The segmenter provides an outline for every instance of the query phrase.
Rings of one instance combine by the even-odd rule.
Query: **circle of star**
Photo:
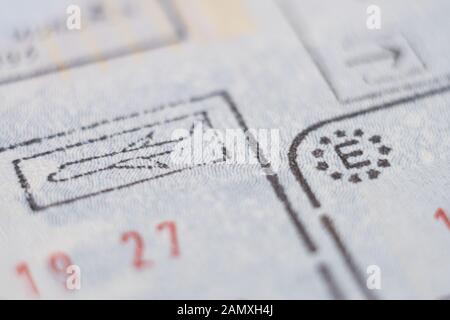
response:
[[[368,141],[377,148],[379,158],[363,171],[346,173],[341,171],[331,170],[330,166],[323,158],[327,148],[332,147],[332,140],[343,140],[349,137],[346,131],[342,130],[336,130],[331,138],[327,136],[322,136],[319,141],[321,146],[313,150],[311,153],[317,160],[316,167],[317,170],[325,172],[334,180],[346,180],[352,183],[356,184],[361,182],[365,179],[374,180],[380,176],[382,170],[391,166],[387,156],[391,153],[392,149],[382,143],[382,139],[380,135],[373,135],[367,138]],[[360,140],[361,141],[366,137],[364,131],[360,129],[356,129],[350,135],[351,138]]]

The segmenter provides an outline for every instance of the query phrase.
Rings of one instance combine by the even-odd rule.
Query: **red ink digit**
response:
[[[165,221],[167,222],[163,222],[158,225],[157,226],[157,230],[160,231],[165,230],[163,229],[168,229],[169,231],[171,242],[171,256],[173,257],[177,257],[180,255],[180,251],[178,242],[176,225],[175,222],[171,221]]]
[[[63,281],[65,287],[66,280],[67,274],[67,269],[72,263],[70,257],[66,254],[62,252],[57,252],[53,254],[52,254],[49,259],[49,266],[51,270],[55,275],[57,277]]]
[[[39,296],[39,292],[35,283],[33,279],[30,271],[28,267],[27,263],[23,262],[16,266],[16,271],[19,276],[23,275],[25,277],[26,281],[30,287],[34,295]]]
[[[133,240],[135,243],[135,251],[134,255],[133,264],[136,269],[140,270],[144,268],[149,267],[153,264],[150,260],[146,260],[143,258],[144,246],[144,242],[140,234],[135,231],[130,231],[123,234],[121,239],[123,243],[127,243],[129,240]]]
[[[436,211],[435,215],[435,219],[439,220],[439,219],[443,221],[450,230],[450,218],[446,215],[445,211],[441,208],[440,208]]]

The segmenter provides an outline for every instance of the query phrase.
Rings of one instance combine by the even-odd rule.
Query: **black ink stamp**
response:
[[[360,183],[366,178],[370,180],[377,179],[381,173],[381,170],[390,166],[390,162],[386,158],[393,149],[381,143],[381,137],[378,135],[372,135],[367,138],[365,132],[358,127],[350,136],[346,131],[341,129],[328,136],[322,136],[319,140],[321,145],[310,153],[318,160],[316,169],[327,173],[331,172],[330,177],[334,180],[341,180],[345,179],[352,183]],[[331,164],[324,160],[328,152],[334,152],[338,159],[337,164]],[[367,154],[364,151],[365,148],[371,148],[378,152],[379,157],[369,159]],[[366,138],[369,143],[362,146]],[[324,141],[328,142],[325,144],[321,143]]]
[[[76,129],[42,138],[33,139],[16,145],[21,147],[33,144],[41,144],[43,151],[13,161],[13,166],[30,207],[34,212],[126,188],[203,166],[224,162],[226,155],[225,146],[221,148],[222,152],[201,162],[173,163],[170,157],[174,149],[184,138],[173,139],[173,130],[184,129],[192,134],[195,125],[202,122],[204,130],[219,129],[223,126],[237,128],[239,119],[231,108],[226,93],[219,92],[157,107],[140,112],[105,120]],[[46,140],[62,139],[61,146],[47,150]],[[73,140],[78,134],[81,138],[76,142],[66,142],[68,136]]]

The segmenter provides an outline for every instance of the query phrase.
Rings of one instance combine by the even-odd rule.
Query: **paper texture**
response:
[[[18,0],[0,12],[0,174],[0,298],[115,299],[441,299],[450,294],[448,277],[450,234],[449,160],[450,110],[448,46],[445,39],[449,26],[447,1],[378,1],[383,14],[380,31],[366,28],[368,1],[282,0],[39,1]],[[81,8],[81,30],[67,30],[68,5]],[[80,267],[80,289],[67,288],[68,266]],[[230,144],[227,138],[240,132],[247,133],[239,146],[239,137]]]

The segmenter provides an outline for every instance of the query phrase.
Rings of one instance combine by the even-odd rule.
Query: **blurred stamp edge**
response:
[[[99,57],[94,54],[80,57],[69,61],[62,66],[56,64],[22,73],[4,78],[0,77],[0,86],[26,80],[37,78],[43,76],[92,64],[100,62],[107,61],[126,56],[131,54],[148,51],[180,43],[187,37],[187,28],[180,14],[179,14],[174,0],[157,0],[162,11],[164,12],[172,26],[175,36],[164,39],[148,39],[135,45],[136,51],[129,47],[121,47],[102,53],[102,57]],[[0,152],[3,152],[2,148],[0,148]]]
[[[241,129],[246,129],[246,126],[242,124],[242,117],[238,111],[228,92],[226,90],[213,92],[200,96],[195,96],[188,99],[165,104],[152,109],[142,111],[116,117],[109,120],[102,120],[80,128],[77,130],[71,130],[54,134],[44,138],[36,138],[17,144],[23,146],[45,143],[45,139],[52,139],[73,134],[80,131],[90,130],[106,124],[123,121],[128,119],[158,112],[164,112],[165,109],[174,108],[181,105],[200,102],[214,98],[220,98],[231,113]],[[25,193],[25,197],[32,211],[37,212],[53,207],[71,203],[80,200],[102,194],[130,187],[136,184],[144,183],[151,180],[162,178],[169,175],[192,169],[196,167],[204,166],[206,163],[200,164],[158,175],[137,181],[95,192],[50,204],[44,205],[39,205],[31,192],[31,187],[28,180],[25,176],[20,167],[21,162],[60,151],[65,147],[61,147],[51,151],[33,154],[29,156],[17,159],[12,161],[13,166],[21,187]],[[213,161],[214,164],[222,160]]]

